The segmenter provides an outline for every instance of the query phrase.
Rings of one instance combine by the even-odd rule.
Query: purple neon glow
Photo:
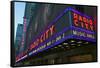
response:
[[[57,16],[48,26],[44,31],[39,34],[39,36],[34,39],[33,40],[30,45],[38,38],[49,28],[55,23],[56,23],[57,20],[63,16],[66,11],[68,11],[68,8],[67,8]]]
[[[38,37],[37,37],[32,41],[30,45],[38,38],[51,26],[55,23],[56,23],[57,20],[61,18],[64,14],[65,13],[68,11],[72,11],[76,13],[89,19],[94,19],[92,17],[88,16],[87,15],[80,12],[70,7],[67,8],[54,19],[51,23],[52,24],[49,24],[47,28],[42,32],[40,33]],[[71,16],[70,14],[69,16]],[[71,21],[71,20],[70,19],[70,21]]]
[[[73,38],[73,36],[66,36],[66,37],[56,42],[51,45],[46,47],[46,48],[40,50],[34,53],[33,55],[36,55],[38,53],[48,49],[52,47],[57,46],[57,44],[58,44],[68,39]],[[30,54],[29,56],[31,56]]]
[[[87,40],[87,41],[92,41],[93,42],[97,41],[95,39],[89,38],[88,37],[77,36],[77,35],[70,35],[70,38],[74,38],[74,39]],[[65,32],[65,30],[56,35],[54,37],[51,37],[52,38],[45,41],[44,43],[41,44],[42,44],[35,48],[34,50],[36,49],[42,45],[46,44],[48,42],[56,37]],[[82,31],[87,33],[94,34],[93,32],[92,33],[84,29],[78,29],[78,31]],[[73,29],[77,29],[77,27],[75,28],[75,27],[71,27],[70,29],[74,30]],[[55,44],[58,43],[61,41],[62,42],[61,40],[63,39],[59,40],[59,41],[55,42]],[[67,36],[64,39],[66,39],[67,38]],[[66,32],[68,29],[66,29]],[[44,48],[43,50],[45,50]],[[51,46],[53,46],[51,45]],[[68,37],[69,37],[69,36]]]
[[[47,28],[42,32],[40,33],[38,37],[37,37],[32,41],[30,45],[34,42],[35,42],[36,39],[40,37],[43,33],[55,23],[56,23],[57,20],[61,18],[64,14],[65,13],[70,9],[68,8],[66,8],[63,12],[59,14],[60,15],[56,17],[51,23],[52,24],[49,24]]]
[[[66,36],[66,37],[54,43],[48,47],[45,48],[38,51],[39,52],[34,53],[34,55],[37,53],[52,47],[55,46],[65,40],[70,38],[81,39],[94,42],[97,40],[88,38],[84,37],[80,37],[75,35],[69,35],[71,36]],[[81,15],[89,19],[93,17],[90,17],[75,10],[71,8],[66,8],[57,18],[56,16],[56,20],[55,18],[53,22],[51,22],[51,23],[48,27],[47,29],[55,23],[57,23],[55,22],[65,14],[63,13],[66,13],[68,11],[72,11]],[[43,43],[39,44],[39,46],[37,46],[34,50],[46,43],[51,40],[55,38],[67,30],[69,28],[66,28],[66,29],[61,32],[60,32],[54,36],[53,36],[49,39],[47,40]],[[81,28],[74,27],[71,25],[72,27],[69,29],[75,29],[80,31],[84,31],[88,33],[93,33],[93,34],[95,33]],[[39,35],[43,34],[45,31],[44,31],[39,34]],[[71,23],[73,23],[71,21],[71,17],[69,17]],[[36,39],[39,38],[38,36]],[[26,56],[24,59],[27,58]],[[69,16],[70,16],[70,15],[69,14]],[[34,40],[35,42],[35,39]],[[32,43],[33,43],[33,42],[32,41]]]
[[[35,49],[46,43],[51,40],[55,38],[66,31],[70,29],[70,26],[69,28],[65,28],[60,32],[52,36],[47,40],[43,43],[40,44],[33,49]]]
[[[96,42],[96,40],[91,38],[81,36],[73,35],[74,40],[75,39],[84,40],[91,42]]]
[[[92,17],[88,16],[87,15],[80,12],[72,8],[67,8],[71,11],[72,11],[76,13],[89,19],[94,19]]]
[[[64,30],[60,32],[55,35],[54,35],[47,40],[43,43],[39,44],[36,48],[32,49],[34,50],[41,46],[45,44],[51,40],[52,40],[63,33],[68,30],[70,30],[70,26],[69,28],[62,29]]]
[[[72,29],[73,29],[85,32],[91,34],[97,34],[95,32],[84,29],[73,26],[72,25]]]
[[[34,52],[36,53],[29,55],[28,53],[28,56],[34,55],[42,51],[52,47],[55,46],[60,43],[64,41],[65,40],[73,38],[74,39],[86,40],[89,41],[96,42],[96,40],[94,39],[89,38],[80,36],[74,35],[69,35],[71,36],[66,36],[66,37],[60,40],[59,40],[51,45],[46,47],[47,48],[42,49],[37,52]],[[39,47],[45,44],[51,40],[62,34],[69,29],[67,28],[65,29],[61,32],[60,32],[53,37],[52,37],[48,40],[45,41],[45,43],[43,43],[34,49],[35,50]],[[69,28],[73,30],[73,27]],[[28,58],[26,57],[22,59]],[[80,31],[82,31],[81,29]],[[83,30],[84,30],[84,29],[83,28]]]
[[[42,45],[46,44],[46,43],[60,35],[66,31],[70,29],[71,28],[65,28],[64,30],[55,35],[49,39],[45,41],[46,42],[39,45],[39,46],[34,49],[35,50]],[[64,38],[55,43],[52,44],[56,44],[59,43],[66,39],[69,38],[71,38],[71,36]],[[39,51],[39,52],[42,51],[46,49],[45,47],[44,49],[40,50]],[[15,62],[17,62],[21,60],[23,60],[20,58],[21,59]],[[35,53],[33,54],[35,55],[37,53],[39,53],[37,52]],[[49,48],[53,45],[51,45],[48,47]],[[25,58],[22,59],[24,59],[27,58],[26,56]],[[29,53],[28,55],[30,56]],[[31,50],[31,52],[32,52],[32,51]],[[62,41],[61,41],[61,40],[62,40]]]

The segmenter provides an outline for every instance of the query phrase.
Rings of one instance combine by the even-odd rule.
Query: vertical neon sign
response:
[[[24,17],[24,20],[23,25],[24,23],[23,31],[21,44],[20,49],[21,54],[20,52],[19,54],[16,58],[17,61],[18,59],[18,58],[22,57],[24,54],[24,48],[25,40],[26,28],[26,17]]]

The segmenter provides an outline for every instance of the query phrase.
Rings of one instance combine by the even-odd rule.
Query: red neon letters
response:
[[[39,38],[35,39],[37,40],[33,42],[33,45],[32,43],[29,49],[31,50],[37,46],[41,43],[45,41],[47,39],[54,34],[55,30],[55,28],[53,24],[47,31],[46,29],[46,32],[42,34]]]
[[[87,29],[88,30],[94,31],[95,30],[94,25],[94,23],[92,19],[89,19],[85,17],[73,12],[73,14],[74,26],[75,26]]]

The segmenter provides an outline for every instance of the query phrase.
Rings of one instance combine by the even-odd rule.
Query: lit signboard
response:
[[[95,42],[96,40],[96,30],[95,21],[93,20],[94,19],[81,13],[73,9],[72,8],[70,12],[71,18],[71,22],[72,26],[71,24],[72,30],[73,38],[78,39],[89,41]]]
[[[73,23],[73,25],[77,27],[81,28],[92,31],[96,31],[94,29],[94,25],[93,27],[94,23],[93,20],[86,17],[78,14],[74,12],[72,12],[73,21],[72,19]]]
[[[31,44],[30,49],[31,50],[37,46],[41,43],[43,42],[50,37],[55,33],[55,26],[53,25],[43,33],[40,37],[35,40],[37,41],[35,41]]]
[[[17,61],[15,62],[17,62],[28,57],[29,56],[33,55],[49,48],[53,47],[62,42],[65,40],[70,39],[74,39],[72,38],[78,39],[90,41],[95,42],[96,40],[95,28],[94,25],[93,27],[94,23],[93,19],[92,19],[89,17],[71,8],[66,8],[68,9],[64,9],[66,10],[64,11],[59,15],[58,16],[48,27],[42,34],[41,32],[41,34],[36,40],[31,43],[29,50],[30,50],[28,54],[25,54],[25,55],[21,57],[17,57]]]

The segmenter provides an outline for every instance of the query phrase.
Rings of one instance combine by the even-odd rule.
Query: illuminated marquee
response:
[[[36,39],[34,42],[33,41],[29,48],[29,52],[26,57],[26,55],[25,55],[18,57],[17,56],[17,61],[15,62],[17,62],[27,57],[27,56],[31,56],[31,55],[42,51],[57,45],[58,44],[64,41],[65,40],[73,38],[77,39],[78,37],[78,39],[90,41],[95,42],[96,37],[95,34],[95,29],[94,25],[95,23],[92,19],[87,17],[83,15],[79,12],[73,9],[69,8],[66,8],[68,9],[64,9],[66,10],[60,14],[54,21],[53,24],[51,24],[49,28],[37,38]]]
[[[92,30],[90,31],[95,31],[95,29],[94,24],[95,24],[93,20],[86,17],[78,14],[74,12],[72,13],[74,26],[84,28],[82,29]]]
[[[42,34],[39,38],[35,39],[37,40],[32,43],[34,44],[31,44],[30,49],[31,50],[37,46],[41,43],[48,39],[50,37],[55,33],[55,26],[53,25],[47,30],[46,31],[46,32]]]

